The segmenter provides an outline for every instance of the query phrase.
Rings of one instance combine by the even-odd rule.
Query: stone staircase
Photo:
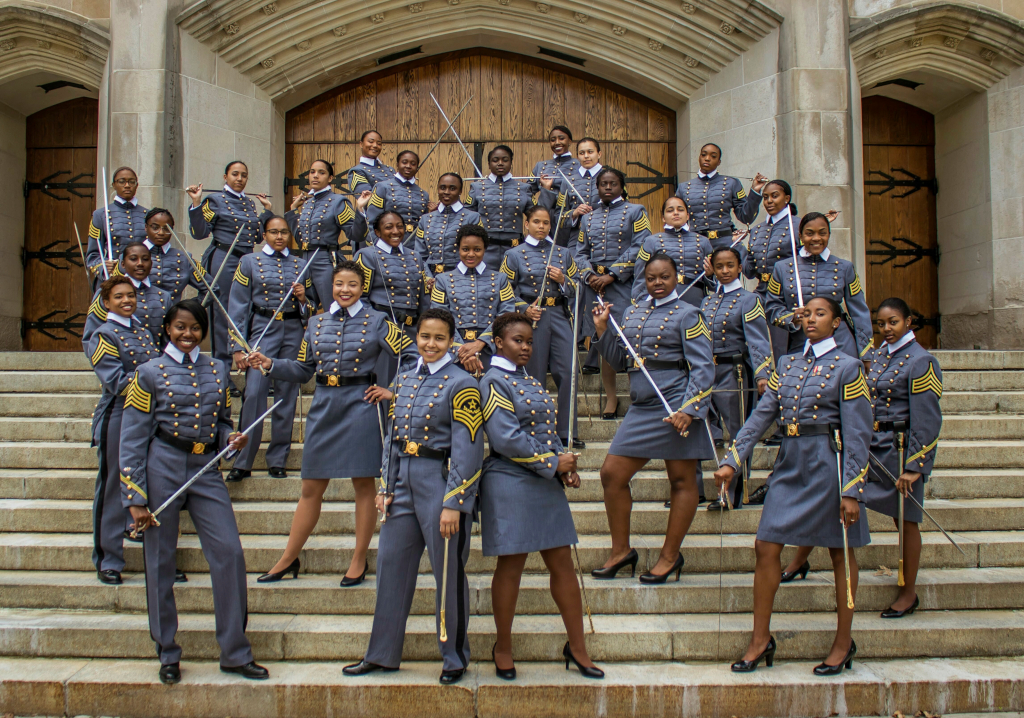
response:
[[[341,590],[337,583],[354,546],[351,482],[332,481],[319,525],[303,552],[301,580],[258,586],[254,578],[274,564],[283,549],[299,489],[300,427],[296,422],[289,479],[269,479],[260,456],[254,477],[230,486],[250,576],[248,631],[257,659],[269,667],[273,678],[265,683],[243,682],[218,673],[209,573],[190,522],[183,519],[178,562],[191,580],[175,588],[180,617],[179,640],[184,648],[183,682],[175,687],[160,686],[147,622],[141,550],[128,543],[124,586],[100,585],[91,566],[91,502],[97,461],[88,445],[90,416],[100,387],[81,354],[0,353],[0,714],[158,716],[416,716],[879,715],[1024,709],[1024,488],[1024,352],[940,352],[945,374],[944,424],[927,507],[967,553],[964,557],[929,523],[924,524],[919,613],[897,622],[877,617],[895,595],[897,535],[890,519],[871,514],[872,544],[857,552],[862,574],[854,629],[860,653],[853,669],[838,679],[816,679],[809,670],[827,653],[835,623],[832,576],[826,551],[814,551],[809,579],[780,588],[772,627],[780,646],[775,669],[732,675],[727,667],[745,648],[751,626],[753,546],[760,506],[720,515],[700,510],[683,547],[686,564],[681,582],[650,588],[628,578],[607,582],[585,580],[597,633],[587,636],[591,655],[608,671],[605,682],[587,681],[557,663],[565,638],[538,554],[530,556],[513,637],[520,679],[510,684],[496,679],[488,659],[494,634],[489,584],[495,560],[483,557],[476,536],[469,562],[471,673],[457,687],[440,687],[433,614],[434,589],[424,557],[401,672],[355,680],[341,676],[341,667],[365,651],[374,609],[376,538],[370,548],[370,576],[362,586]],[[598,472],[617,422],[601,422],[596,377],[585,377],[581,406],[583,486],[570,494],[584,572],[601,565],[610,550]],[[634,481],[633,541],[643,570],[656,561],[665,524],[668,487],[660,462],[652,462]],[[755,454],[753,487],[762,483],[776,450],[761,446]],[[306,415],[312,387],[301,397]],[[704,465],[711,496],[710,461]]]

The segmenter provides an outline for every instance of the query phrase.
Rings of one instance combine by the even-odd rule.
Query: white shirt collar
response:
[[[589,172],[591,178],[595,177],[601,170],[603,166],[601,163],[597,163],[591,168],[589,170],[581,165],[578,171],[581,177],[582,178],[586,178],[586,174]]]
[[[109,310],[107,316],[108,321],[112,321],[128,328],[132,327],[131,326],[131,318],[126,318],[119,315]]]
[[[132,277],[128,277],[137,290],[143,283],[147,287],[152,287],[151,282],[148,277],[144,279],[140,282]]]
[[[509,180],[509,174],[504,175],[499,177],[492,172],[488,175],[488,179],[493,183],[498,184],[499,180],[503,183]]]
[[[653,300],[653,305],[657,307],[676,300],[679,298],[678,289],[676,289],[669,295],[661,299]]]
[[[355,303],[346,309],[350,317],[356,316],[361,310],[363,306],[361,299],[355,302]],[[333,314],[339,311],[341,308],[340,304],[335,300],[330,306],[329,313]]]
[[[363,164],[373,167],[377,167],[377,160],[365,156],[361,156],[359,161]]]
[[[678,231],[670,225],[666,224],[664,226],[664,230],[672,232]],[[688,223],[686,223],[680,227],[679,230],[689,232],[690,228]]]
[[[791,214],[789,205],[787,204],[783,209],[776,213],[770,216],[769,221],[770,224],[773,225],[789,216]]]
[[[461,273],[465,275],[469,269],[464,263],[460,261],[457,266],[457,268]],[[476,267],[476,271],[478,275],[482,275],[486,268],[486,262],[482,262]]]
[[[450,206],[453,212],[456,213],[462,210],[464,206],[462,202],[458,200]],[[439,203],[436,210],[439,214],[444,212],[446,205]]]
[[[826,247],[824,251],[820,255],[823,261],[828,261],[830,254],[830,250]],[[806,249],[802,247],[799,251],[800,256],[806,258],[812,257]]]
[[[805,344],[803,354],[806,355],[809,348],[813,350],[815,357],[819,358],[832,350],[837,348],[837,344],[833,336],[829,338],[812,345],[809,339],[805,340]]]
[[[516,372],[518,369],[515,364],[505,357],[500,355],[493,355],[490,360],[490,366],[503,369],[507,371]]]
[[[566,152],[559,155],[555,154],[553,155],[553,159],[558,159],[564,157],[572,157],[572,153],[570,152]]]
[[[531,236],[527,236],[525,239],[526,243],[532,246],[539,246],[541,240],[536,239]],[[549,242],[553,241],[550,235],[546,237],[544,241]]]
[[[908,330],[908,332],[898,341],[892,344],[885,344],[888,348],[888,354],[891,355],[914,340],[915,336],[913,330]]]
[[[236,192],[232,189],[225,183],[223,190],[227,193],[238,198],[245,199],[245,195],[244,191],[240,193]]]
[[[610,203],[610,206],[616,205],[617,203],[622,202],[624,201],[624,197],[620,196],[616,198]]]
[[[313,197],[323,193],[331,191],[331,186],[329,185],[319,190],[310,192],[308,196]]]
[[[427,363],[427,366],[431,374],[437,373],[442,368],[452,361],[451,354],[446,352],[442,357],[442,358],[434,362]],[[424,363],[424,359],[421,355],[414,371],[419,372]]]
[[[728,284],[719,286],[723,294],[727,294],[742,288],[743,284],[742,279],[738,277]]]
[[[410,184],[414,185],[417,184],[417,176],[407,180],[396,172],[394,176],[400,183],[406,184]]]
[[[148,238],[143,240],[143,244],[149,248],[151,252],[157,248]],[[160,249],[163,254],[165,254],[169,252],[171,248],[171,243],[167,243],[164,245],[160,246]]]
[[[130,203],[133,207],[138,205],[138,200],[134,197],[130,200],[125,200],[119,196],[115,196],[114,201],[117,203],[122,205]]]
[[[711,179],[715,177],[718,173],[717,169],[711,172],[706,174],[701,171],[697,173],[699,178],[706,178]]]
[[[176,361],[180,364],[184,361],[185,354],[172,343],[168,342],[164,351]],[[201,349],[197,346],[192,349],[189,353],[190,360],[194,363],[197,359]]]
[[[403,254],[403,247],[401,243],[396,247],[392,247],[386,243],[383,239],[377,238],[374,245],[386,253],[390,254],[394,254],[396,249],[398,254]]]
[[[268,244],[264,244],[262,251],[265,255],[269,256],[273,256],[277,252]],[[290,252],[289,248],[287,246],[282,250],[281,254],[286,257],[289,256]]]

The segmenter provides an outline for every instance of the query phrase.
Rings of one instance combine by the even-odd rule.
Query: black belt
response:
[[[702,234],[709,239],[728,238],[734,234],[736,228],[724,228],[716,230],[707,230],[705,231],[695,230],[697,234]]]
[[[519,246],[522,242],[522,240],[518,238],[508,239],[498,239],[491,236],[488,240],[488,245],[495,245],[510,248]]]
[[[156,436],[175,448],[187,453],[198,455],[202,455],[212,453],[216,450],[216,442],[205,443],[199,442],[195,442],[179,437],[159,426],[156,432]]]
[[[376,383],[376,375],[373,373],[367,375],[353,376],[325,375],[317,374],[315,378],[317,384],[327,386],[369,385]]]
[[[688,363],[684,360],[668,361],[664,360],[644,359],[642,364],[650,370],[679,370],[688,369]]]
[[[743,355],[724,355],[726,354],[718,355],[717,354],[713,356],[714,365],[722,364],[741,365],[745,363]]]
[[[785,424],[781,426],[782,433],[787,437],[819,435],[830,435],[841,427],[837,424]]]
[[[225,251],[226,252],[230,249],[232,254],[239,257],[245,256],[253,252],[253,247],[249,246],[243,247],[236,246],[232,249],[230,244],[222,243],[216,240],[213,240],[214,247]]]
[[[303,254],[310,251],[310,248],[321,248],[330,251],[337,251],[339,247],[337,243],[330,245],[314,243],[311,243],[307,241],[302,241],[299,245]]]
[[[393,314],[398,323],[407,326],[414,326],[418,318],[418,315],[395,310],[394,309]],[[388,316],[392,315],[392,310],[390,306],[380,304],[371,302],[371,306],[376,310],[381,312]]]
[[[477,341],[484,330],[482,328],[472,327],[466,327],[458,330],[466,341]]]
[[[566,298],[563,296],[546,296],[539,306],[549,307],[550,306],[564,306],[566,303]],[[529,304],[531,304],[538,299],[536,296],[530,297],[523,295],[522,299]]]
[[[433,270],[435,275],[440,274],[444,272],[453,270],[457,265],[448,265],[441,263],[433,264],[427,263]]]
[[[283,311],[285,312],[275,313],[272,309],[255,305],[253,305],[252,308],[254,313],[266,317],[270,317],[279,320],[301,319],[302,315],[299,310]]]
[[[885,421],[881,422],[875,421],[873,427],[875,431],[880,431],[887,432],[891,431],[898,432],[905,432],[909,431],[910,425],[910,421]]]
[[[412,441],[400,440],[398,443],[400,450],[408,455],[438,460],[443,461],[447,460],[450,454],[450,450],[443,450],[433,449],[422,444]]]

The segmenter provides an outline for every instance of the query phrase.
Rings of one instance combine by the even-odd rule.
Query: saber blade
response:
[[[429,93],[431,97],[445,121],[450,123],[450,129],[469,160],[472,167],[476,170],[477,176],[481,176],[482,172],[471,155],[453,126],[453,122],[449,121],[447,116],[433,93]]]
[[[264,336],[272,325],[273,318],[280,314],[293,292],[293,287],[289,287],[287,292],[275,311],[273,316],[267,324],[253,346],[253,351],[257,351]],[[312,264],[312,261],[320,250],[319,246],[310,257],[306,264],[300,272],[293,284],[301,283],[303,277]]]
[[[840,451],[835,452],[837,464],[837,477],[840,500],[840,521],[842,529],[844,549],[844,565],[847,590],[847,605],[848,609],[854,609],[854,603],[852,591],[852,584],[849,563],[848,529],[846,525],[842,510],[842,463]],[[838,439],[839,433],[837,429],[835,433]],[[837,446],[842,445],[837,442]]]
[[[443,131],[437,140],[420,163],[418,169],[422,169],[433,152],[439,145],[443,139],[452,128],[454,124],[468,106],[474,97],[472,95],[464,104],[460,110],[448,124],[444,132]]]
[[[448,573],[449,543],[449,538],[445,537],[445,542],[442,584],[442,591],[440,615],[440,633],[439,640],[446,643],[448,638],[446,627],[446,606]]]
[[[627,350],[633,359],[635,364],[641,371],[650,383],[659,397],[669,417],[673,416],[674,412],[650,374],[640,357],[630,344],[623,331],[614,317],[609,314],[609,319],[613,327],[624,344]],[[596,297],[601,307],[605,307],[605,302],[601,296],[597,293]]]
[[[208,287],[217,286],[220,277],[225,267],[230,256],[232,256],[233,251],[240,237],[240,235],[244,229],[244,225],[239,229],[224,258],[220,266],[214,276],[212,282],[208,283]],[[209,302],[209,297],[205,297],[201,305],[206,306]],[[182,250],[187,252],[182,244]],[[210,291],[213,291],[211,287]]]

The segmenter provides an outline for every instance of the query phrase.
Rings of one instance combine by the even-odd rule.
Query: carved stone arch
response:
[[[0,6],[0,84],[40,71],[49,72],[85,86],[92,91],[99,90],[110,45],[110,36],[106,30],[81,15],[44,5],[28,2]]]

